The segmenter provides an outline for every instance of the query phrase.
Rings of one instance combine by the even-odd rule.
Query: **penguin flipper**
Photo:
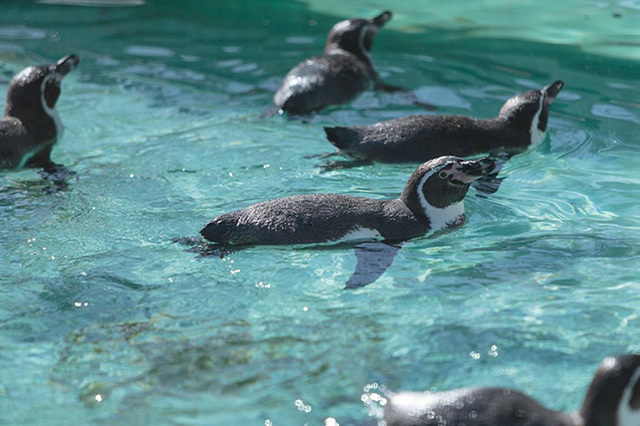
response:
[[[336,156],[341,155],[340,152],[334,152],[319,154],[314,154],[306,155],[301,158],[305,159],[307,159],[322,158],[320,159],[328,158]]]
[[[354,249],[357,261],[355,270],[345,285],[345,289],[354,289],[363,287],[376,281],[388,268],[392,263],[398,251],[402,246],[402,243],[397,244],[393,244],[382,242],[369,242],[356,245]]]
[[[382,91],[387,93],[404,92],[409,92],[409,90],[405,88],[388,84],[378,79],[374,84],[374,90],[378,91]]]

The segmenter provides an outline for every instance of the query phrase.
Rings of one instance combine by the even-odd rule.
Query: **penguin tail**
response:
[[[341,150],[347,149],[357,137],[357,133],[349,127],[324,127],[327,139],[336,147]]]

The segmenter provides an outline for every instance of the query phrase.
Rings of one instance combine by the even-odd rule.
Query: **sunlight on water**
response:
[[[599,361],[610,354],[639,351],[640,183],[638,48],[638,2],[525,2],[514,12],[506,1],[480,7],[471,1],[428,6],[411,0],[394,3],[395,18],[378,35],[372,53],[384,81],[413,89],[419,99],[439,107],[435,113],[494,118],[508,97],[562,78],[566,86],[551,109],[548,136],[540,146],[505,163],[499,192],[480,197],[473,189],[465,201],[468,220],[463,228],[434,238],[418,238],[404,245],[383,277],[362,290],[342,291],[357,262],[350,247],[255,247],[220,258],[199,256],[171,238],[193,236],[213,217],[266,199],[305,193],[333,192],[381,199],[398,197],[415,165],[377,165],[322,172],[323,159],[311,156],[333,152],[323,135],[322,125],[362,125],[423,112],[402,96],[368,92],[346,107],[328,109],[307,122],[280,117],[262,118],[284,74],[300,60],[321,52],[328,28],[344,16],[371,17],[389,6],[376,0],[364,7],[342,2],[185,2],[179,9],[171,1],[44,1],[29,5],[11,1],[0,16],[0,96],[4,98],[10,77],[27,66],[76,53],[82,62],[64,81],[58,107],[66,131],[51,157],[76,172],[64,189],[44,180],[34,170],[0,171],[0,424],[64,424],[74,417],[87,423],[158,424],[374,424],[382,415],[385,390],[445,390],[463,386],[508,386],[523,390],[554,409],[577,410]]]

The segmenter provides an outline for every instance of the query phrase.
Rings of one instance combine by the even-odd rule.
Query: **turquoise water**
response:
[[[0,173],[0,424],[131,424],[322,425],[330,416],[343,425],[375,421],[376,406],[362,403],[378,387],[411,390],[493,385],[517,387],[555,409],[577,410],[597,364],[607,355],[640,350],[640,248],[639,41],[640,4],[636,1],[530,1],[514,11],[506,0],[478,8],[475,2],[395,2],[395,17],[373,45],[376,65],[387,82],[408,87],[443,112],[491,118],[509,96],[562,78],[566,86],[552,108],[547,139],[539,148],[514,158],[503,168],[506,179],[498,193],[481,199],[472,190],[466,201],[468,221],[463,228],[434,239],[420,238],[405,245],[382,278],[360,291],[341,290],[356,264],[349,248],[322,249],[257,247],[224,258],[201,258],[170,239],[194,234],[213,216],[268,198],[302,193],[329,192],[384,198],[397,197],[414,165],[380,165],[324,173],[309,156],[332,151],[320,127],[333,124],[364,124],[420,112],[405,99],[389,94],[366,93],[348,107],[329,109],[308,122],[260,118],[280,80],[295,63],[321,51],[328,27],[345,16],[372,16],[391,6],[377,0],[355,5],[331,1],[225,2],[115,1],[130,7],[82,7],[49,0],[41,2],[4,2],[0,20],[0,96],[4,98],[7,80],[23,67],[77,53],[81,65],[65,80],[58,107],[66,130],[52,157],[78,173],[61,191],[30,170]]]

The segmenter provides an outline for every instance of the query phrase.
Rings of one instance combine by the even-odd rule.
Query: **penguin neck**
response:
[[[478,142],[478,146],[482,148],[481,152],[492,152],[498,147],[502,148],[509,152],[518,153],[525,151],[531,145],[531,127],[524,128],[519,123],[515,123],[505,116],[498,116],[496,118],[481,120],[481,126],[483,130],[483,140]]]
[[[640,409],[632,409],[631,407],[634,391],[640,379],[640,367],[631,374],[617,373],[614,377],[616,383],[611,383],[611,373],[608,378],[600,377],[607,374],[597,373],[588,390],[579,414],[584,422],[579,426],[635,426],[640,424]]]
[[[5,110],[5,117],[12,117],[18,119],[29,133],[34,135],[38,143],[47,142],[55,143],[56,140],[61,137],[64,130],[60,117],[57,110],[48,106],[44,97],[43,90],[38,104],[25,104],[23,101],[17,104],[8,99]]]
[[[530,125],[530,146],[534,147],[540,144],[544,139],[546,135],[546,124],[548,113],[548,108],[549,107],[545,108],[544,100],[546,99],[541,95],[539,108],[534,116]],[[544,120],[544,126],[545,130],[540,130],[540,126],[541,120]]]
[[[429,220],[430,224],[430,231],[438,231],[462,225],[466,221],[466,217],[464,205],[462,201],[443,208],[438,208],[431,205],[422,197],[420,201],[424,210],[425,214]]]
[[[356,58],[359,62],[363,63],[367,69],[371,74],[375,74],[373,60],[370,53],[363,47],[355,49],[351,49],[347,50],[336,43],[331,43],[326,45],[323,53],[326,55],[339,55],[339,54],[352,56]]]
[[[419,222],[427,222],[429,225],[429,231],[437,231],[462,225],[466,220],[465,210],[463,200],[442,208],[431,205],[427,200],[424,194],[423,189],[425,183],[431,174],[427,174],[419,181],[417,185],[406,188],[405,189],[399,199],[413,214]]]

